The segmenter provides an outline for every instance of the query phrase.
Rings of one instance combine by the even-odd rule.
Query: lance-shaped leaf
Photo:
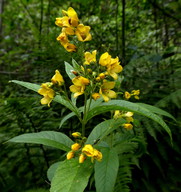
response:
[[[110,120],[106,120],[97,125],[92,131],[87,139],[86,143],[88,144],[92,144],[96,141],[98,140],[100,141],[106,136],[119,127],[126,122],[124,119],[115,119],[117,120],[112,119]]]
[[[89,179],[90,176],[93,170],[93,165],[88,159],[83,163],[81,164],[79,163],[77,158],[69,160],[66,160],[60,164],[56,171],[54,176],[52,180],[50,192],[83,192],[88,183]]]
[[[169,128],[165,122],[164,122],[162,118],[157,115],[146,108],[138,104],[123,100],[112,100],[112,101],[101,103],[100,105],[93,108],[88,112],[87,117],[87,121],[93,117],[99,114],[113,110],[121,110],[134,112],[147,117],[153,120],[162,126],[169,135],[172,141],[172,137],[171,132]]]
[[[70,102],[63,97],[59,95],[57,95],[56,97],[55,95],[54,101],[55,101],[65,106],[72,111],[75,112],[75,113],[80,119],[80,113],[77,107],[75,106]],[[40,85],[39,85],[32,83],[15,80],[13,80],[9,82],[12,82],[27,88],[36,92],[38,92],[39,88],[40,90]]]
[[[177,120],[169,113],[157,107],[143,103],[136,103],[137,105],[141,105],[140,106],[145,108],[149,110],[154,113],[168,117],[174,120],[175,121]]]
[[[119,161],[118,156],[116,152],[112,147],[112,149],[108,148],[102,148],[101,153],[102,151],[103,157],[103,158],[101,162],[96,162],[95,165],[95,178],[96,192],[112,192],[114,191],[114,187],[116,180],[119,167]]]
[[[65,62],[64,61],[65,65],[65,70],[70,79],[72,79],[76,76],[71,72],[75,71],[74,67],[72,67],[69,63]]]
[[[30,143],[41,144],[56,148],[66,151],[70,151],[71,150],[70,146],[74,143],[69,137],[62,133],[53,131],[41,131],[43,132],[33,133],[28,133],[17,136],[9,140],[8,142],[25,143]]]
[[[62,162],[63,164],[63,161],[58,161],[60,162],[57,162],[51,165],[49,168],[47,172],[47,176],[50,182],[51,181],[52,181],[53,178],[57,169]]]

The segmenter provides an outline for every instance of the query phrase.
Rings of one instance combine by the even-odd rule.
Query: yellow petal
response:
[[[107,102],[110,100],[108,96],[104,94],[102,94],[103,99],[106,103]]]
[[[78,39],[78,40],[83,42],[85,41],[89,41],[93,38],[92,37],[90,33],[89,34],[90,28],[89,26],[84,26],[83,24],[79,24],[77,28],[75,33]]]
[[[69,52],[76,52],[77,47],[73,44],[69,43],[65,43],[67,44],[63,45],[65,49]]]
[[[47,104],[48,104],[49,108],[50,106],[50,104],[52,100],[52,98],[50,98],[47,96],[46,96],[41,99],[41,103],[42,105]]]
[[[99,64],[103,66],[107,66],[108,65],[111,63],[111,55],[108,54],[108,52],[104,52],[106,53],[102,54],[99,60]]]
[[[71,92],[76,93],[76,92],[80,92],[81,88],[80,86],[73,85],[72,84],[69,88]]]
[[[82,152],[88,156],[88,157],[92,157],[94,153],[94,149],[92,145],[88,144],[87,144],[83,147]]]
[[[116,92],[112,90],[108,90],[106,94],[109,98],[116,98],[117,96]]]
[[[96,100],[100,98],[100,94],[98,93],[93,93],[92,96],[94,100]]]
[[[62,32],[66,33],[68,35],[74,35],[75,33],[74,28],[72,27],[64,27],[62,30]]]
[[[115,82],[112,81],[108,82],[110,81],[105,81],[102,86],[103,89],[113,89],[115,85]]]
[[[62,86],[64,82],[64,81],[62,76],[58,70],[57,71],[56,69],[55,74],[52,78],[51,80],[53,84],[58,84],[58,86]]]

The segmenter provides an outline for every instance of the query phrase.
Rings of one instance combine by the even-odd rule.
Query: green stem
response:
[[[69,98],[68,95],[65,84],[64,85],[64,92],[65,96],[67,99],[67,100],[74,109],[76,107]],[[76,114],[80,122],[82,123],[83,120],[79,114]]]
[[[84,109],[82,123],[82,135],[84,138],[85,134],[85,128],[86,122],[87,108],[87,94],[85,94],[84,103]]]

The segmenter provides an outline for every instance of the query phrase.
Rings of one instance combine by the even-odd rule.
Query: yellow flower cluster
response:
[[[98,60],[97,62],[96,57],[97,51],[95,50],[91,52],[85,52],[84,55],[84,61],[83,66],[81,66],[82,71],[73,72],[78,76],[72,79],[73,85],[70,86],[70,91],[75,94],[74,95],[75,98],[79,96],[80,95],[84,94],[87,85],[91,93],[93,99],[95,100],[101,97],[102,96],[105,102],[109,101],[112,98],[116,98],[117,96],[116,92],[112,90],[115,86],[115,79],[116,81],[118,77],[118,73],[120,73],[123,69],[121,65],[120,64],[118,57],[114,58],[111,57],[108,52],[106,52],[100,56],[99,62]],[[109,79],[114,80],[114,81],[110,81]]]
[[[69,52],[75,52],[77,48],[74,44],[70,43],[70,41],[68,38],[68,36],[73,36],[75,35],[77,37],[78,41],[84,42],[86,41],[90,41],[92,38],[91,34],[89,33],[90,29],[90,26],[84,26],[84,24],[79,24],[79,20],[77,14],[73,8],[71,7],[69,7],[67,11],[63,10],[62,12],[64,16],[62,17],[56,18],[55,24],[60,27],[62,28],[62,32],[60,34],[57,38],[57,39],[65,49]]]
[[[131,96],[134,96],[135,99],[139,99],[140,91],[141,90],[132,90],[131,93],[130,93],[126,91],[124,94],[125,99],[127,99],[127,100],[131,98]]]
[[[39,94],[44,96],[41,100],[41,104],[48,104],[49,108],[50,106],[50,104],[53,99],[54,98],[56,94],[55,93],[55,89],[54,91],[53,87],[58,87],[58,88],[64,84],[64,80],[62,76],[58,70],[56,70],[55,73],[56,74],[52,77],[51,82],[42,83],[41,87],[38,91]]]
[[[133,129],[133,125],[130,123],[134,121],[133,117],[131,116],[133,116],[133,112],[126,112],[118,110],[116,110],[113,117],[115,119],[122,118],[126,120],[128,122],[126,123],[125,123],[121,126],[124,126],[122,127],[128,130],[132,130]]]
[[[85,161],[86,157],[91,157],[92,164],[94,161],[94,159],[98,161],[101,161],[102,159],[102,153],[96,149],[95,148],[94,149],[92,145],[88,144],[87,144],[82,147],[83,144],[82,144],[80,140],[80,143],[77,143],[77,142],[72,145],[71,146],[71,152],[70,150],[67,154],[67,160],[69,160],[73,158],[74,156],[75,158],[76,152],[79,156],[79,163],[83,163]],[[74,132],[76,133],[72,133],[72,136],[76,138],[81,138],[81,134],[78,132]]]

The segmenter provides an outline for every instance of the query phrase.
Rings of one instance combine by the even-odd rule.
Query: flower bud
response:
[[[99,76],[102,80],[103,79],[105,78],[105,74],[104,73],[100,73]]]
[[[78,143],[74,143],[71,147],[71,149],[74,151],[76,151],[82,146]]]
[[[86,157],[84,154],[81,154],[79,158],[79,163],[83,163],[85,161]]]
[[[123,123],[123,127],[128,130],[132,130],[133,129],[133,125],[129,123],[125,123],[124,125]]]
[[[100,77],[96,77],[96,81],[100,81],[102,79]]]
[[[74,153],[75,152],[71,151],[67,153],[67,160],[69,160],[73,158],[74,157]]]
[[[79,132],[75,132],[71,134],[73,135],[72,136],[75,138],[81,137],[81,133]]]

